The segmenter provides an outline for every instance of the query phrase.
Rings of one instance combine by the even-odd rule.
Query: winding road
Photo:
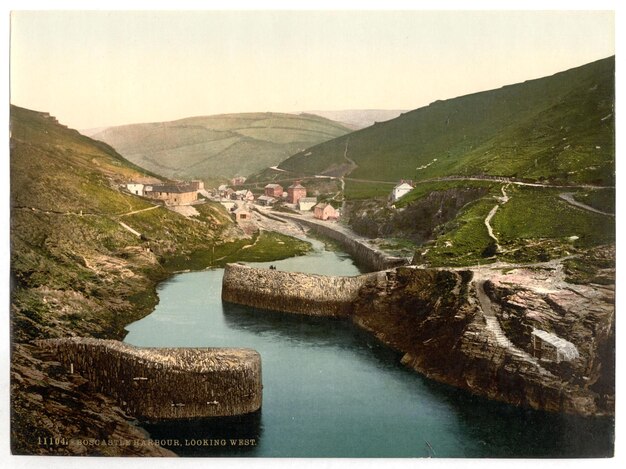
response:
[[[615,217],[615,214],[607,212],[602,211],[580,202],[574,199],[573,193],[562,193],[558,196],[571,205],[584,210],[604,215],[608,216]]]

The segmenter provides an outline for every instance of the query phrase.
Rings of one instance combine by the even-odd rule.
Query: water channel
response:
[[[612,443],[613,419],[587,419],[526,410],[485,400],[456,389],[430,381],[400,365],[399,356],[348,322],[284,314],[221,303],[222,268],[207,271],[178,274],[159,286],[160,302],[152,314],[128,326],[127,343],[145,347],[249,347],[261,352],[263,368],[263,408],[256,414],[240,417],[149,424],[142,425],[153,438],[178,439],[179,446],[169,448],[181,455],[199,456],[332,457],[566,457],[607,455]],[[360,272],[347,254],[325,250],[321,242],[308,239],[316,248],[310,255],[252,266],[276,265],[277,269],[334,275],[356,275]]]

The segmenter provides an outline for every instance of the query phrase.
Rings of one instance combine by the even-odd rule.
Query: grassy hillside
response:
[[[38,437],[108,438],[112,433],[131,439],[144,438],[114,403],[91,391],[88,383],[68,373],[57,363],[30,342],[35,339],[75,335],[121,339],[125,334],[124,326],[150,312],[157,301],[155,285],[176,269],[201,268],[246,256],[272,259],[306,250],[307,243],[277,234],[262,233],[253,239],[243,238],[222,205],[210,203],[195,206],[201,215],[190,219],[120,190],[121,183],[151,175],[123,158],[108,145],[95,141],[61,125],[49,115],[11,106],[11,154],[10,165],[11,187],[11,330],[13,346],[11,375],[12,409],[12,450],[18,454],[70,454],[68,447],[38,445]],[[162,449],[104,448],[83,448],[83,454],[162,454]],[[282,252],[269,251],[266,245],[282,241]],[[214,256],[191,261],[192,256],[210,251]],[[140,232],[141,238],[123,228],[120,221]]]
[[[244,113],[189,118],[170,122],[138,124],[107,128],[91,135],[95,139],[106,142],[131,161],[154,172],[172,178],[199,178],[213,181],[216,177],[246,176],[267,167],[276,165],[293,154],[303,149],[348,133],[350,129],[338,123],[310,114]]]
[[[344,154],[358,166],[349,173],[351,178],[382,181],[396,181],[401,178],[419,180],[452,175],[496,175],[538,180],[551,180],[566,183],[614,184],[614,57],[599,61],[547,77],[488,91],[432,103],[428,106],[404,114],[399,117],[301,151],[280,164],[280,168],[304,175],[329,173],[347,163]],[[348,195],[352,185],[361,185],[355,194],[368,194],[363,182],[346,181]]]

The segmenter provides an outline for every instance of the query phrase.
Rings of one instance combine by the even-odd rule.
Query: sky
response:
[[[49,112],[70,127],[81,129],[141,122],[167,121],[190,116],[242,112],[366,109],[414,109],[444,99],[544,76],[614,54],[614,16],[613,12],[567,11],[162,11],[13,11],[11,17],[11,103],[24,107]]]

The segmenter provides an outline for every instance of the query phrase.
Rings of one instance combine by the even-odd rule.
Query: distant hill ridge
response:
[[[552,179],[567,183],[613,184],[615,159],[614,136],[614,56],[546,77],[443,101],[436,101],[425,107],[408,112],[398,117],[306,149],[296,154],[279,165],[282,169],[305,175],[332,173],[339,168],[350,169],[350,177],[366,180],[396,181],[402,178],[418,180],[453,175],[488,175],[526,178],[534,180]],[[357,165],[347,164],[346,157]]]
[[[167,177],[180,179],[197,178],[208,180],[218,177],[246,176],[267,167],[275,165],[299,150],[346,134],[351,130],[343,125],[316,115],[308,114],[297,115],[278,113],[241,113],[191,117],[168,122],[137,124],[112,127],[94,133],[91,137],[106,142],[135,164]]]
[[[324,117],[343,124],[354,130],[358,130],[376,124],[374,123],[387,121],[397,117],[407,110],[372,109],[356,109],[352,110],[324,111],[317,110],[304,112],[307,114],[313,114]]]

